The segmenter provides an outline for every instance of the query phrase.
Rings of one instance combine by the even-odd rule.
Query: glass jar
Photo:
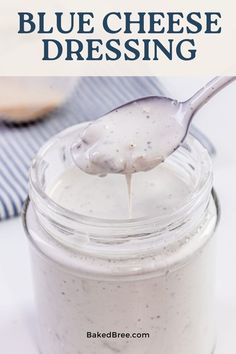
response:
[[[158,215],[124,220],[98,218],[78,214],[59,205],[50,196],[49,191],[55,184],[59,176],[73,165],[69,147],[82,125],[67,129],[50,140],[39,152],[32,163],[30,174],[29,196],[23,215],[25,228],[30,244],[36,301],[38,310],[39,335],[39,345],[41,354],[110,354],[114,353],[139,354],[213,354],[215,345],[214,288],[215,231],[219,214],[215,195],[212,189],[212,167],[211,160],[206,150],[192,137],[171,156],[164,163],[187,184],[191,186],[188,200],[183,202],[177,210],[159,212]]]

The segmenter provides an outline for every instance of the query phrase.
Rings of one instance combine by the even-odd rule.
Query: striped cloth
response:
[[[163,90],[159,81],[154,77],[95,77],[91,78],[87,77],[79,81],[74,93],[67,103],[53,112],[46,119],[29,124],[16,125],[16,124],[0,122],[0,220],[17,216],[21,211],[22,206],[27,195],[28,173],[29,167],[32,159],[42,144],[55,134],[69,126],[76,124],[83,121],[95,119],[122,104],[131,100],[147,95],[163,95]]]

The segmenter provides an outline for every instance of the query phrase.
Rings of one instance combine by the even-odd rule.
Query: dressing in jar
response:
[[[137,354],[213,354],[215,345],[214,276],[215,272],[215,233],[218,217],[217,202],[212,187],[212,164],[208,153],[198,141],[190,135],[184,144],[160,165],[148,171],[133,174],[131,193],[132,214],[130,215],[126,180],[122,174],[112,174],[102,177],[85,173],[76,166],[71,156],[71,145],[85,125],[81,124],[67,129],[53,138],[39,151],[32,164],[30,172],[29,198],[24,209],[24,223],[30,245],[39,327],[39,346],[41,354],[110,354],[114,353]]]

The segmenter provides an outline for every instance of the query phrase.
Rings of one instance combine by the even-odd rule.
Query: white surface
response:
[[[215,186],[221,202],[222,210],[222,217],[218,232],[217,282],[216,298],[217,302],[218,326],[218,342],[216,354],[232,354],[236,353],[235,335],[236,331],[236,278],[235,274],[236,268],[236,235],[234,223],[236,223],[236,204],[235,200],[236,190],[236,111],[235,107],[236,95],[236,82],[219,94],[198,114],[195,121],[213,141],[217,149],[217,156],[215,160]],[[35,329],[37,320],[33,305],[33,298],[28,247],[21,223],[20,218],[0,223],[0,354],[38,354],[36,343]],[[171,91],[177,98],[187,98],[202,83],[206,82],[206,78],[197,80],[193,79],[166,79]],[[183,92],[182,97],[178,93]]]

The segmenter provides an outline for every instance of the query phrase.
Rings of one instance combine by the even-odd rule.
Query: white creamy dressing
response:
[[[129,205],[129,217],[132,218],[132,198],[131,194],[132,184],[132,174],[136,172],[147,171],[155,167],[165,160],[165,158],[171,154],[183,139],[186,133],[186,129],[178,118],[181,114],[181,105],[176,101],[171,101],[165,98],[152,97],[145,100],[144,104],[142,99],[126,105],[111,112],[96,121],[89,124],[81,133],[72,148],[72,156],[77,166],[86,173],[96,175],[104,175],[117,173],[126,175]]]
[[[132,218],[149,217],[176,210],[186,202],[191,194],[191,186],[180,176],[174,172],[166,163],[161,165],[149,171],[132,174],[132,189],[130,180],[128,184],[130,190],[130,199],[127,191],[126,180],[123,175],[115,174],[110,174],[103,178],[85,173],[76,167],[68,170],[57,180],[50,192],[50,197],[60,205],[67,209],[78,213],[84,215],[107,219],[127,219],[131,214],[131,206],[132,208]]]
[[[165,158],[171,154],[180,143],[184,137],[186,132],[186,127],[182,126],[181,121],[178,117],[181,116],[181,106],[176,100],[171,103],[170,99],[153,97],[145,100],[144,104],[142,100],[131,103],[115,110],[94,122],[90,123],[81,133],[72,148],[72,155],[77,166],[87,173],[92,174],[99,174],[103,175],[111,173],[120,173],[128,175],[137,172],[149,170],[161,163]]]
[[[49,258],[43,257],[37,252],[33,252],[36,291],[41,329],[41,351],[46,354],[63,354],[67,352],[71,354],[111,354],[115,353],[128,354],[154,354],[158,353],[169,354],[212,354],[215,338],[214,301],[212,301],[214,294],[213,280],[214,276],[214,241],[201,243],[209,238],[213,231],[216,215],[215,206],[212,200],[208,216],[209,222],[203,227],[199,227],[196,236],[186,234],[185,240],[174,247],[164,247],[161,253],[142,254],[131,262],[132,257],[121,260],[113,257],[103,258],[99,252],[94,254],[78,253],[53,241],[53,237],[42,234],[37,224],[33,225],[36,242],[44,252],[50,254]],[[88,216],[110,219],[126,219],[129,213],[128,209],[126,183],[124,176],[117,174],[109,174],[104,178],[86,173],[75,167],[64,172],[50,191],[50,197],[57,203],[67,209]],[[166,162],[151,170],[134,174],[132,180],[132,216],[136,217],[168,214],[184,205],[192,194],[192,187]],[[114,331],[121,333],[149,333],[150,337],[145,339],[121,338],[90,339],[85,336],[88,331],[107,333]],[[130,271],[134,266],[140,275],[136,277],[131,276]],[[163,271],[158,271],[161,261],[165,265]],[[70,265],[75,265],[76,269],[70,272]],[[113,238],[112,226],[109,232]],[[186,254],[191,258],[186,261]],[[174,263],[179,258],[179,264]],[[133,246],[135,251],[135,240]]]

